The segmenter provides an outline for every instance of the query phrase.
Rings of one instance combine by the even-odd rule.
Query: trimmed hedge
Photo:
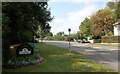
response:
[[[105,43],[120,43],[120,36],[103,36],[102,38],[102,42]]]

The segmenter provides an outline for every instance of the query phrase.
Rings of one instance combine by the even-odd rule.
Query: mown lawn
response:
[[[39,43],[37,44],[36,45],[36,49],[34,50],[38,50],[38,51],[41,55],[42,56],[43,56],[45,61],[44,61],[40,64],[27,66],[19,68],[13,69],[7,69],[3,68],[3,72],[111,72],[112,70],[105,67],[103,65],[97,64],[87,59],[83,58],[83,56],[78,53],[74,52],[70,52],[70,54],[68,50],[64,48],[60,48],[55,46],[49,45],[47,45],[43,43],[41,43],[43,44]]]

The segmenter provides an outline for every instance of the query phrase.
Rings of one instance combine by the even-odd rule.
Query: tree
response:
[[[108,2],[106,7],[112,10],[115,9],[115,2]]]
[[[45,37],[48,35],[52,33],[50,33],[50,28],[52,28],[48,25],[50,24],[46,25],[43,29],[43,26],[38,26],[38,30],[36,31],[36,35],[40,37],[41,41],[42,43],[44,38]]]
[[[3,29],[2,33],[3,39],[2,38],[3,49],[9,49],[9,46],[13,44],[26,43],[31,42],[35,35],[36,35],[36,31],[40,28],[38,28],[39,25],[44,32],[45,32],[49,31],[51,27],[49,26],[49,22],[51,22],[53,18],[51,17],[51,13],[49,9],[48,10],[48,6],[47,2],[23,2],[25,3],[21,2],[3,2],[2,5],[2,19],[3,17],[2,25],[2,29]]]
[[[117,22],[120,18],[120,1],[118,2],[116,2],[115,13],[115,18]]]
[[[113,18],[113,11],[107,8],[106,9],[102,9],[96,12],[96,14],[93,14],[90,19],[91,28],[92,32],[93,35],[98,36],[103,36],[107,34],[107,33],[111,31],[112,33],[113,31],[113,23],[115,22]]]
[[[48,36],[53,36],[53,33],[51,32],[49,32],[45,35]]]
[[[64,36],[64,32],[58,32],[57,35],[60,36]]]
[[[120,18],[120,1],[115,0],[117,1],[113,2],[109,2],[107,3],[107,7],[115,12],[113,18],[114,16],[115,21],[117,22]]]
[[[23,42],[27,41],[25,42],[31,41],[31,40],[34,36],[36,31],[38,30],[38,26],[41,26],[42,30],[49,29],[50,29],[49,23],[52,19],[50,15],[51,14],[49,10],[48,8],[47,10],[48,5],[47,2],[25,2],[27,3],[19,2],[7,2],[3,3],[3,9],[2,7],[3,12],[5,15],[5,16],[9,18],[9,22],[10,23],[6,24],[8,22],[3,22],[3,32],[4,32],[5,29],[4,26],[8,27],[10,29],[9,34],[11,36],[13,36],[8,38],[11,40],[11,44],[19,43]],[[28,36],[23,32],[27,32],[28,31],[32,34],[28,34],[33,36]],[[3,39],[4,40],[7,40],[5,39],[4,38],[3,36]],[[8,32],[7,33],[2,33],[5,34],[9,33]],[[5,18],[3,21],[6,20]],[[4,16],[3,17],[4,19]]]
[[[87,37],[91,34],[90,21],[87,17],[83,20],[83,23],[82,21],[79,27],[80,33],[80,34],[84,36],[82,37]]]

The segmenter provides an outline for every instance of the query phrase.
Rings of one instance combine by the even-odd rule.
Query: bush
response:
[[[47,36],[43,39],[47,40],[51,40],[64,41],[65,40],[64,36],[54,35],[56,36]]]
[[[25,55],[17,57],[12,57],[8,59],[7,60],[3,59],[3,67],[8,68],[15,68],[29,65],[39,64],[40,63],[44,60],[42,56],[40,56],[39,52],[36,52],[32,55],[27,56],[29,55]]]
[[[55,40],[62,41],[64,40],[64,36],[63,36],[56,35],[52,37],[54,41]]]
[[[48,40],[53,40],[53,37],[52,39],[53,36],[47,36],[43,39]]]
[[[102,38],[102,42],[105,43],[120,43],[120,39],[119,41],[120,37],[120,36],[103,36]]]
[[[66,41],[70,41],[68,40],[72,41],[75,39],[71,37],[67,37],[63,40]]]
[[[91,37],[90,35],[90,39],[101,39],[101,36],[96,36],[92,35]]]

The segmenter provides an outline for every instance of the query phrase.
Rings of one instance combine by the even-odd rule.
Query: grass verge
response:
[[[83,58],[83,56],[78,53],[74,52],[70,52],[70,54],[68,50],[64,48],[60,48],[55,46],[49,45],[47,45],[43,43],[38,43],[37,45],[36,43],[35,49],[36,47],[35,51],[36,49],[43,57],[45,61],[44,61],[40,64],[35,65],[27,66],[21,68],[11,69],[7,69],[3,68],[3,72],[112,72],[112,70],[105,67],[103,65],[97,64],[87,59]]]
[[[120,46],[120,44],[119,44],[115,43],[117,44],[108,43],[104,44],[106,43],[101,44],[103,43],[91,43],[91,45],[96,45],[105,46],[109,46],[116,47]]]

